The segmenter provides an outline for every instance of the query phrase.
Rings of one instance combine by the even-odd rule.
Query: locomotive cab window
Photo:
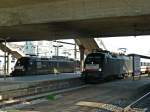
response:
[[[18,70],[23,70],[23,71],[28,69],[29,62],[29,58],[25,57],[18,59],[17,63],[16,61],[15,69]]]
[[[88,55],[85,61],[86,64],[98,64],[102,63],[103,60],[105,55],[103,54],[95,54],[97,53]]]
[[[22,66],[28,64],[29,60],[28,58],[21,58],[17,61],[16,65],[18,66]]]

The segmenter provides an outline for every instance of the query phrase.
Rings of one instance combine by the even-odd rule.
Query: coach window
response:
[[[33,64],[32,60],[31,62],[30,60],[30,66],[34,65]]]
[[[41,62],[39,61],[37,61],[37,68],[42,68]]]
[[[45,61],[42,62],[42,67],[45,68],[47,67],[48,63]]]

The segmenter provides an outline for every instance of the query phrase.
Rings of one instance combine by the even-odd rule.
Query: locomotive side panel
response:
[[[126,60],[115,58],[110,57],[110,58],[107,59],[107,61],[104,66],[105,69],[104,74],[105,77],[112,76],[117,77],[123,74],[124,74],[123,67],[123,66],[126,61]]]
[[[61,73],[74,72],[75,68],[74,63],[76,62],[72,60],[55,60],[57,59],[53,60],[48,58],[43,59],[34,57],[35,58],[31,57],[23,57],[19,59],[18,58],[17,64],[16,62],[15,68],[10,75],[13,76],[17,76],[34,75],[44,75],[52,73]]]

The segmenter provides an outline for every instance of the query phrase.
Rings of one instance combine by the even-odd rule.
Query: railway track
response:
[[[77,105],[80,106],[90,107],[94,108],[98,108],[99,110],[95,112],[109,112],[107,111],[112,112],[150,112],[150,103],[149,105],[150,101],[150,92],[148,92],[148,93],[141,97],[135,101],[131,103],[131,104],[124,108],[120,107],[115,105],[102,103],[98,102],[99,103],[95,102],[78,102]]]
[[[148,93],[141,97],[135,101],[133,102],[125,108],[124,109],[125,112],[131,111],[132,112],[132,111],[135,112],[133,111],[137,112],[135,111],[140,112],[150,112],[150,92],[148,92]]]
[[[67,89],[65,89],[53,92],[49,92],[38,95],[23,97],[19,99],[16,99],[16,103],[15,101],[10,104],[6,104],[6,102],[2,105],[4,109],[8,109],[27,110],[31,110],[47,112],[46,110],[54,110],[54,112],[62,111],[63,112],[75,112],[75,109],[77,112],[80,110],[86,110],[82,112],[86,112],[134,112],[149,112],[149,110],[147,110],[147,106],[143,105],[143,107],[139,104],[142,102],[146,103],[145,99],[149,99],[150,93],[148,93],[143,96],[132,103],[131,104],[130,95],[134,94],[133,92],[144,86],[139,86],[138,87],[136,82],[131,82],[127,85],[133,86],[134,90],[131,89],[133,88],[126,88],[126,85],[123,89],[122,86],[126,84],[128,84],[123,79],[123,81],[107,83],[98,85],[84,85]],[[58,100],[49,101],[45,101],[47,97],[47,96],[51,95]],[[121,91],[126,92],[131,94],[123,94]],[[123,100],[119,100],[123,98],[130,98],[128,99]],[[112,96],[110,100],[108,100],[108,96]],[[117,94],[121,92],[122,93],[119,97]],[[115,90],[113,88],[117,89],[117,91],[113,91]],[[137,87],[136,88],[138,89],[135,89],[135,85],[137,86]],[[76,91],[71,91],[73,90],[78,90]],[[143,80],[141,83],[143,84]],[[88,94],[86,93],[90,93],[90,95]],[[126,107],[124,106],[129,105]],[[108,87],[107,88],[107,89],[104,88]]]
[[[69,88],[68,89],[64,89],[56,91],[51,92],[47,92],[40,94],[32,96],[29,95],[29,96],[22,97],[14,99],[5,100],[0,102],[0,112],[2,111],[3,112],[2,110],[11,109],[17,108],[21,108],[28,105],[29,104],[34,104],[39,103],[44,100],[42,99],[47,96],[50,96],[57,99],[58,97],[62,97],[58,95],[61,93],[62,93],[71,91],[83,88],[90,86],[91,85],[81,85],[81,86]]]

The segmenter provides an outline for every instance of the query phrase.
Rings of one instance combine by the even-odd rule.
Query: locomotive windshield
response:
[[[94,64],[98,64],[102,63],[102,62],[104,58],[104,54],[98,53],[91,53],[93,54],[89,54],[86,59],[85,62],[87,64],[92,64],[90,63]]]
[[[29,60],[31,60],[27,57],[25,57],[18,59],[18,60],[15,66],[18,68],[22,68],[22,67],[27,70],[27,69],[29,65]]]
[[[28,64],[29,60],[29,58],[22,58],[18,59],[18,60],[16,64],[16,66],[22,66],[26,64]]]

